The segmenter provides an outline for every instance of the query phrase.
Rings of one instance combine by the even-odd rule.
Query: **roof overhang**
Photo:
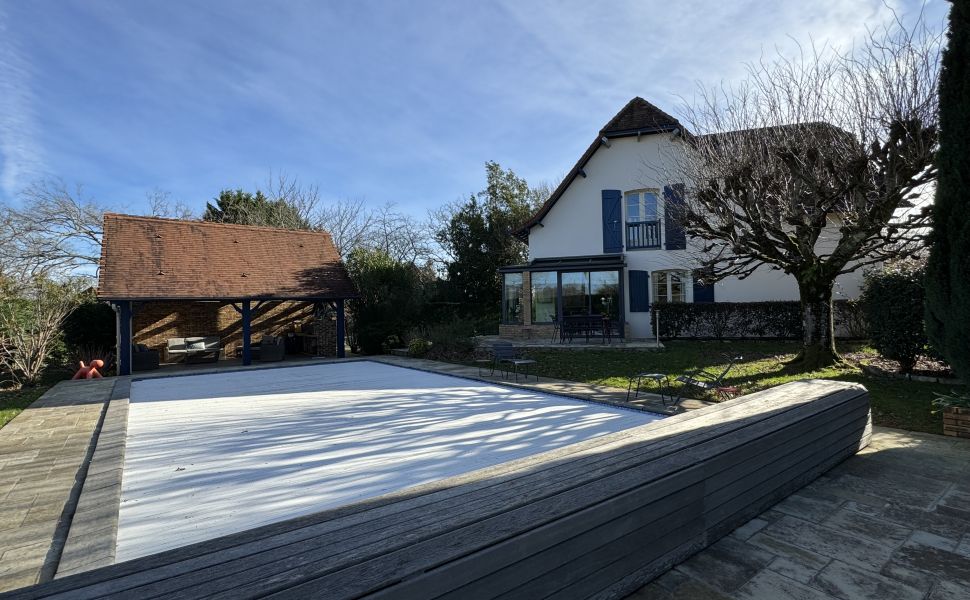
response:
[[[555,271],[606,270],[621,269],[625,267],[624,254],[604,254],[600,255],[543,258],[535,259],[526,264],[506,266],[499,269],[500,273]]]

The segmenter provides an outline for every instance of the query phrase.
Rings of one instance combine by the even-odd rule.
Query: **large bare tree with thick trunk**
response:
[[[936,180],[934,158],[937,147],[938,104],[936,94],[942,36],[921,24],[909,30],[898,23],[870,34],[861,45],[846,51],[817,47],[794,58],[781,55],[749,66],[747,78],[738,86],[699,90],[697,100],[685,106],[685,123],[691,133],[684,136],[686,152],[677,161],[678,179],[687,185],[681,217],[699,246],[698,257],[712,281],[731,276],[743,278],[762,268],[781,270],[796,278],[802,306],[804,337],[800,360],[809,368],[837,362],[831,299],[836,278],[891,257],[908,256],[920,250],[929,215],[919,192]]]

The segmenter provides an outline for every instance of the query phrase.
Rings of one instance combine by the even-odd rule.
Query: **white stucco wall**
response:
[[[649,188],[658,189],[661,203],[659,219],[663,221],[662,188],[676,170],[670,162],[675,160],[680,140],[666,134],[612,139],[610,147],[600,146],[584,168],[587,177],[578,176],[538,226],[532,228],[529,237],[529,259],[603,254],[601,190],[610,189],[629,191]],[[715,301],[733,302],[799,299],[794,277],[764,266],[746,279],[729,278],[715,284]],[[673,269],[691,270],[698,267],[697,248],[688,238],[688,250],[669,251],[661,249],[624,251],[627,269],[650,271]],[[623,300],[633,338],[653,337],[649,313],[632,313],[628,311],[629,293],[625,292]],[[839,277],[834,294],[835,299],[853,299],[859,296],[863,274],[857,272]],[[628,290],[629,280],[625,273],[623,289]],[[691,289],[688,284],[688,301],[692,301]]]

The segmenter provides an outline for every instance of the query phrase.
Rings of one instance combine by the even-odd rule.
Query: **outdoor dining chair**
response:
[[[526,367],[532,365],[533,372],[538,382],[539,378],[537,367],[538,363],[536,360],[524,358],[519,350],[509,342],[505,341],[495,341],[491,347],[493,358],[491,374],[494,374],[495,368],[505,366],[506,376],[508,376],[508,367],[511,367],[516,381],[519,373],[519,367]],[[528,378],[528,373],[523,370],[523,374]]]

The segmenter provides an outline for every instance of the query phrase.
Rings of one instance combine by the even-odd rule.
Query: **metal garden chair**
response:
[[[493,363],[492,364],[491,374],[494,374],[495,368],[505,366],[506,377],[508,374],[508,367],[512,367],[512,371],[517,382],[519,372],[519,367],[526,367],[533,364],[533,373],[538,381],[539,379],[537,367],[538,363],[536,360],[523,358],[519,350],[513,346],[510,342],[502,341],[498,341],[492,344]],[[524,375],[528,378],[528,373],[523,371]]]
[[[674,406],[683,399],[683,393],[688,389],[695,389],[704,392],[714,392],[722,400],[728,400],[737,388],[723,386],[723,380],[737,363],[743,361],[743,356],[733,356],[726,368],[718,374],[700,369],[689,371],[678,377],[674,380],[683,384],[677,396],[673,401]]]

